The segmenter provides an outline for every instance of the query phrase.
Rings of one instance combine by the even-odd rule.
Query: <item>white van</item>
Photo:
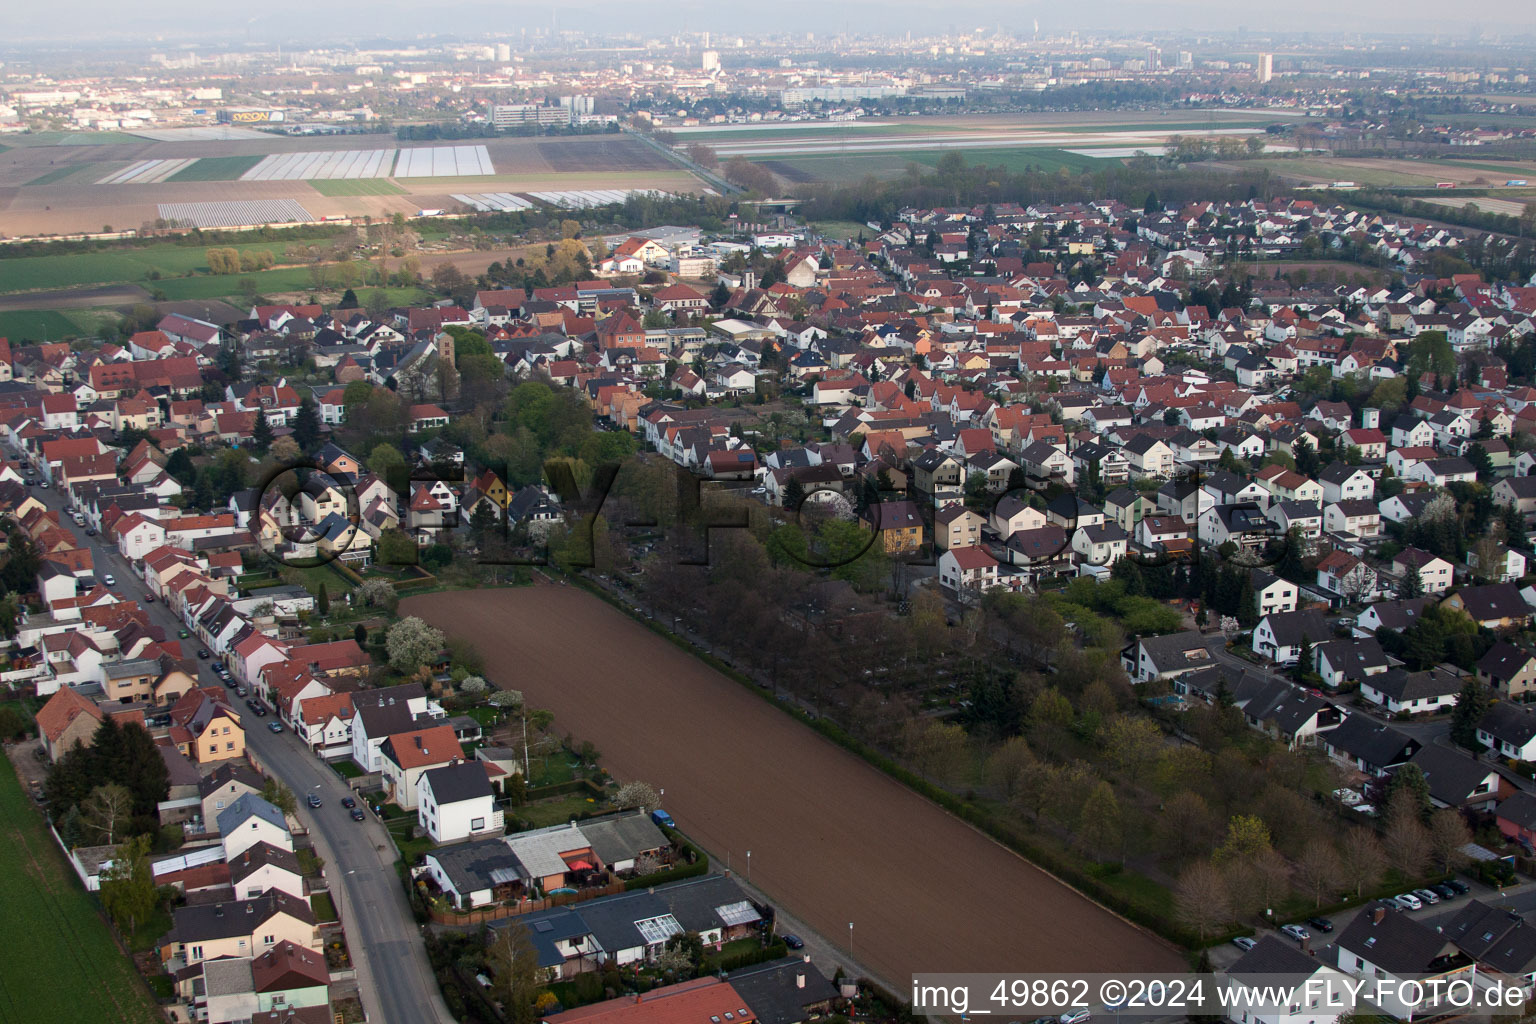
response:
[[[1420,898],[1410,893],[1407,893],[1396,896],[1395,900],[1399,906],[1406,910],[1412,911],[1416,911],[1423,908],[1423,903]]]

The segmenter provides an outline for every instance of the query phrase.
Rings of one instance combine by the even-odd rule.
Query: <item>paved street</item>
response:
[[[432,973],[421,936],[394,867],[395,850],[382,824],[370,815],[365,822],[354,822],[339,802],[349,791],[343,780],[315,756],[289,731],[274,735],[266,726],[273,718],[257,718],[236,701],[247,731],[247,746],[252,758],[263,770],[279,778],[296,794],[301,822],[309,827],[346,932],[349,949],[358,973],[358,984],[370,1024],[416,1024],[452,1021]],[[91,547],[98,577],[110,573],[116,578],[115,592],[146,607],[152,621],[174,639],[182,625],[161,602],[144,602],[145,590],[123,559],[74,526],[56,489],[33,487],[32,494],[60,513],[61,524],[76,534],[79,545]],[[205,661],[198,664],[201,685],[222,685]],[[320,794],[324,805],[316,811],[308,808],[304,798],[308,793]],[[199,642],[194,638],[182,642],[188,654],[195,653]]]

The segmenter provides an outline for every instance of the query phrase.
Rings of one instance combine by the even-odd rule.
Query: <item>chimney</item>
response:
[[[1378,905],[1374,910],[1372,916],[1372,924],[1378,924],[1383,921],[1386,914],[1386,907],[1383,905]]]
[[[248,903],[246,906],[246,911],[249,915],[254,913],[254,906]]]
[[[216,905],[215,910],[215,916],[221,918],[222,918],[223,914],[223,910],[222,905]]]
[[[803,972],[796,972],[796,987],[802,990],[805,986],[805,976]]]

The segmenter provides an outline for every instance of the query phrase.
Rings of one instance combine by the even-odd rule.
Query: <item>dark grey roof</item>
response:
[[[1203,635],[1194,630],[1162,636],[1140,638],[1140,647],[1148,655],[1159,672],[1166,672],[1189,668],[1203,667],[1209,663],[1210,655]],[[1195,651],[1192,657],[1185,653]]]
[[[1446,958],[1460,955],[1447,937],[1418,922],[1399,909],[1374,904],[1363,908],[1346,927],[1337,940],[1338,947],[1351,952],[1382,970],[1397,976],[1408,974],[1432,973],[1433,968],[1445,966]]]
[[[650,817],[647,808],[583,821],[579,825],[580,832],[590,843],[595,853],[607,864],[633,859],[642,852],[663,848],[669,841]]]
[[[706,875],[698,878],[656,889],[656,895],[664,901],[673,917],[688,931],[702,931],[725,927],[730,924],[749,924],[761,918],[751,900],[734,879],[721,875]],[[731,920],[722,917],[720,910],[728,907],[739,907],[744,916]],[[586,824],[581,826],[585,835]]]
[[[184,943],[204,942],[250,934],[264,922],[278,913],[284,913],[311,925],[316,921],[308,904],[279,890],[270,890],[256,899],[212,904],[188,905],[174,910],[173,926],[168,936],[170,941]]]
[[[1355,714],[1346,716],[1342,723],[1324,734],[1324,741],[1329,747],[1358,759],[1367,765],[1379,769],[1384,769],[1404,762],[1418,750],[1420,745],[1417,740],[1389,726],[1377,723],[1365,715]]]
[[[423,772],[423,780],[429,782],[434,798],[440,806],[473,799],[494,796],[484,762],[471,760],[456,762]]]
[[[819,1007],[839,997],[837,989],[814,965],[799,958],[790,958],[744,968],[727,974],[727,981],[740,996],[759,1024],[800,1024],[810,1016],[812,1007]]]
[[[266,821],[286,834],[288,830],[282,811],[256,793],[244,793],[217,815],[217,823],[220,834],[227,836],[249,818],[256,817]]]
[[[1299,646],[1304,636],[1309,641],[1315,643],[1331,638],[1333,634],[1332,628],[1319,612],[1308,609],[1273,613],[1265,617],[1277,643],[1283,647]]]
[[[202,779],[199,785],[200,796],[206,797],[232,783],[239,783],[254,792],[259,792],[263,784],[262,778],[253,768],[241,763],[227,761],[222,763],[210,774]]]
[[[1495,643],[1477,663],[1477,670],[1498,682],[1506,682],[1519,674],[1536,655],[1507,641],[1501,640]],[[1527,479],[1536,480],[1536,476]]]
[[[1530,973],[1536,960],[1536,928],[1531,927],[1519,913],[1490,906],[1475,899],[1464,906],[1442,931],[1462,952],[1483,964],[1512,975]]]
[[[425,856],[436,862],[458,892],[464,894],[477,890],[494,888],[492,873],[501,870],[508,872],[508,878],[521,877],[523,873],[521,864],[504,841],[497,837],[432,850]]]
[[[1297,975],[1308,978],[1322,966],[1317,959],[1302,952],[1296,944],[1268,933],[1259,938],[1253,948],[1247,951],[1226,969],[1226,974],[1241,981],[1256,984],[1276,984],[1275,975]]]
[[[516,924],[526,926],[542,967],[558,967],[566,962],[566,957],[556,946],[557,941],[581,938],[591,933],[589,927],[575,907],[563,906],[528,914],[491,924],[491,935],[495,936],[500,929]]]
[[[1536,711],[1507,701],[1500,701],[1491,705],[1478,724],[1479,730],[1486,732],[1498,740],[1522,747],[1536,737]]]
[[[1469,800],[1493,771],[1491,767],[1460,751],[1430,744],[1420,749],[1409,761],[1421,769],[1428,783],[1430,794],[1436,801],[1456,808]]]
[[[1519,588],[1513,583],[1498,583],[1464,588],[1456,593],[1464,608],[1473,619],[1480,622],[1490,620],[1508,618],[1529,618],[1531,609],[1521,596]]]
[[[1525,829],[1536,829],[1536,795],[1521,790],[1515,793],[1500,803],[1495,811],[1497,816]]]
[[[298,876],[302,873],[295,853],[265,842],[259,842],[241,853],[229,862],[231,880],[237,884],[246,877],[266,866],[270,865]]]
[[[1444,668],[1437,667],[1432,669],[1418,672],[1410,672],[1401,668],[1390,669],[1386,672],[1369,677],[1365,684],[1394,700],[1400,701],[1440,697],[1458,693],[1463,685],[1461,678]]]

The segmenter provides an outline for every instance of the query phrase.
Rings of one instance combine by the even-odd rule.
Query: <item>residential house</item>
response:
[[[1495,695],[1506,700],[1520,700],[1536,689],[1536,655],[1505,640],[1497,640],[1476,664],[1476,677]]]
[[[454,762],[424,771],[417,786],[417,803],[418,823],[436,843],[442,844],[485,835],[500,835],[504,830],[503,813],[497,803],[489,779],[487,762],[473,760]]]
[[[1452,707],[1462,687],[1463,678],[1445,668],[1436,667],[1428,670],[1412,672],[1402,668],[1394,668],[1361,680],[1360,695],[1362,699],[1378,705],[1389,714],[1417,714],[1432,713]]]

